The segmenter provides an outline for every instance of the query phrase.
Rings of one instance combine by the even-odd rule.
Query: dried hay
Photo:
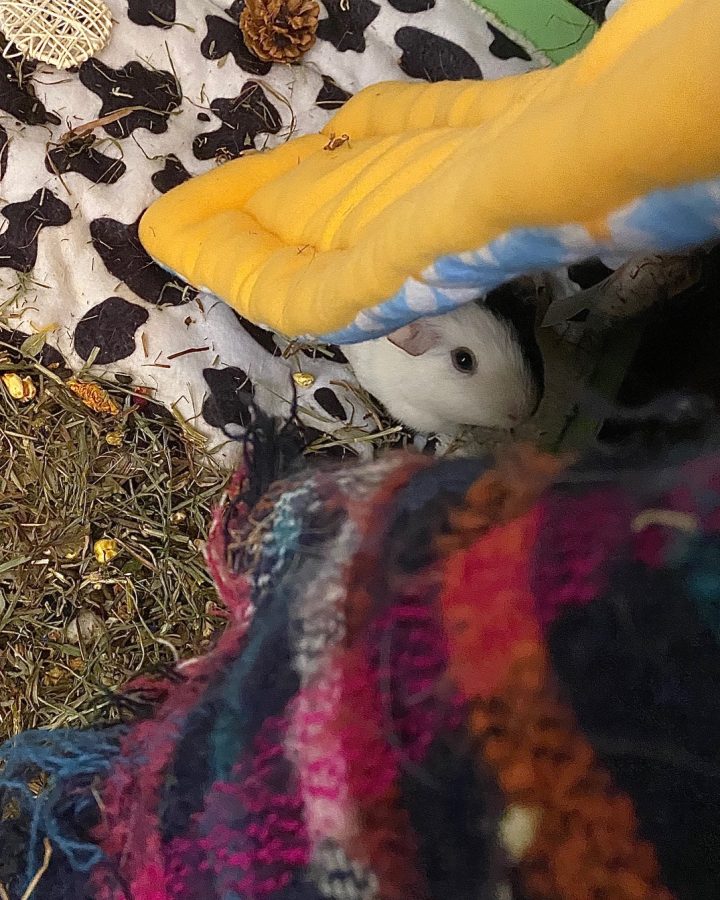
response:
[[[220,621],[215,608],[215,593],[203,563],[202,546],[211,508],[225,483],[225,475],[176,419],[127,388],[106,385],[104,412],[93,412],[54,370],[37,361],[42,346],[28,347],[23,355],[0,343],[0,373],[16,375],[32,388],[17,400],[1,382],[0,386],[0,739],[29,727],[75,726],[116,715],[112,694],[135,675],[160,670],[179,658],[202,652]],[[104,393],[86,392],[87,396],[102,401]]]

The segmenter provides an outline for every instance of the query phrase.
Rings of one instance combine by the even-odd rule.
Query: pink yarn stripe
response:
[[[627,497],[619,491],[603,488],[579,497],[553,496],[539,505],[538,547],[536,551],[531,585],[535,599],[537,616],[541,626],[545,627],[556,618],[562,607],[569,605],[585,605],[606,589],[610,564],[627,544],[633,512]]]
[[[214,896],[225,896],[234,893],[249,900],[261,900],[291,883],[294,873],[307,867],[310,856],[309,842],[303,820],[303,805],[295,778],[288,777],[288,763],[284,755],[285,724],[283,719],[267,719],[254,743],[252,757],[234,768],[231,781],[214,783],[208,794],[205,809],[194,818],[193,827],[197,836],[173,840],[168,852],[168,868],[173,871],[172,897],[176,900],[197,900],[197,877],[183,864],[188,857],[205,860],[203,867],[212,879]],[[289,781],[288,793],[279,792],[277,785]]]

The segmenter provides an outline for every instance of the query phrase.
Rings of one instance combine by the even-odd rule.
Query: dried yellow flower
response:
[[[316,377],[312,373],[300,371],[302,372],[295,372],[292,376],[294,381],[299,387],[308,388],[312,386],[316,381]]]
[[[15,372],[2,373],[1,379],[8,393],[13,399],[23,403],[29,402],[37,395],[37,389],[30,376],[21,376]]]
[[[112,431],[107,434],[105,438],[106,443],[110,446],[115,447],[122,446],[124,439],[123,433],[120,431]]]
[[[95,412],[116,416],[120,413],[121,408],[117,402],[109,395],[107,391],[98,384],[94,382],[87,382],[71,379],[67,384],[68,389],[78,397],[84,404]]]
[[[120,551],[116,540],[111,538],[104,538],[96,541],[93,548],[94,556],[99,564],[104,565],[110,562],[117,557]]]
[[[65,669],[57,665],[55,665],[48,670],[42,677],[42,683],[47,686],[56,686],[68,679],[68,674]]]

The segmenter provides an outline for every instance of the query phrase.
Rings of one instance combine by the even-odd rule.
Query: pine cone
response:
[[[318,23],[319,5],[315,0],[246,0],[240,19],[240,25],[246,46],[262,60],[270,62],[295,62],[313,46]]]

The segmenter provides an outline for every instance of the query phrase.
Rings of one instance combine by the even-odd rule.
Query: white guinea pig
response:
[[[384,337],[342,348],[361,386],[381,402],[391,416],[418,432],[453,434],[461,424],[509,430],[533,414],[542,396],[544,381],[542,357],[534,334],[534,308],[515,287],[514,282],[490,293],[483,301],[468,303],[449,313],[420,319]]]

